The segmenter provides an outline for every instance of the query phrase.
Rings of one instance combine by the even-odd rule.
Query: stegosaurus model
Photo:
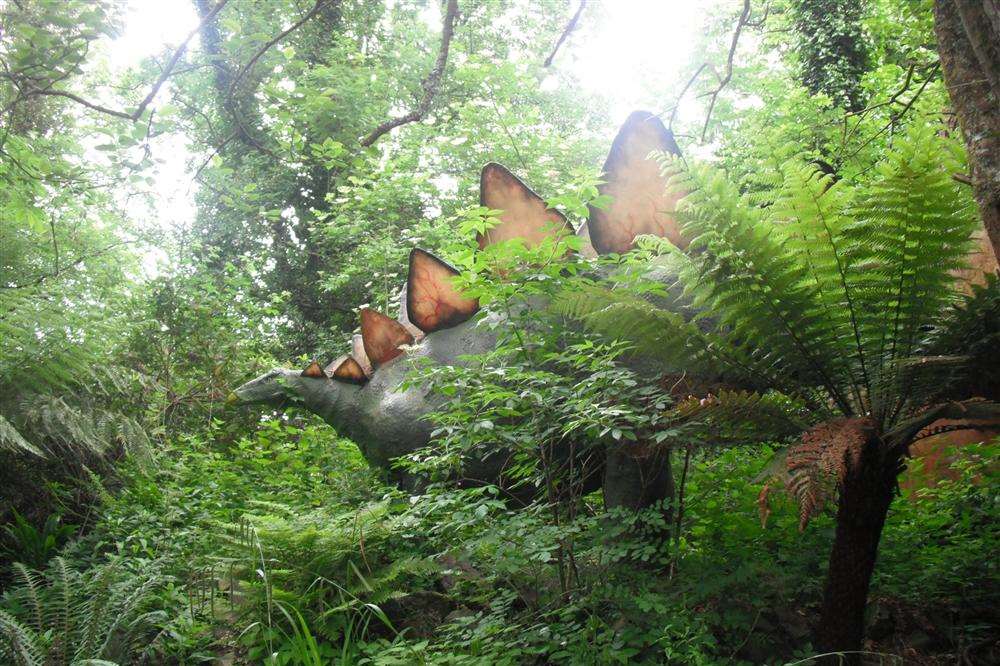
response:
[[[407,283],[402,296],[398,321],[368,308],[360,311],[360,335],[353,336],[351,353],[335,360],[325,367],[314,361],[304,371],[276,369],[236,389],[235,396],[242,404],[262,403],[280,407],[291,397],[356,442],[369,463],[387,468],[393,459],[428,445],[433,427],[426,416],[441,404],[441,398],[420,387],[400,388],[410,365],[401,356],[422,357],[441,365],[462,365],[462,356],[488,352],[498,343],[491,326],[477,326],[479,302],[460,293],[451,283],[458,271],[428,252],[416,248],[410,253]],[[632,250],[636,236],[648,234],[666,238],[683,249],[685,245],[672,214],[680,197],[667,191],[665,178],[652,155],[657,152],[680,154],[672,134],[657,117],[644,111],[631,114],[616,136],[605,164],[600,193],[611,198],[610,205],[602,209],[592,207],[588,221],[576,232],[581,241],[581,254],[589,257]],[[544,200],[502,165],[491,163],[482,168],[479,204],[501,212],[500,223],[477,237],[479,247],[518,237],[529,247],[554,234],[573,234],[573,227],[559,211],[547,207]],[[668,496],[672,492],[669,468],[619,451],[607,452],[602,478],[607,505],[643,507]],[[501,478],[507,455],[498,454],[462,462],[465,479],[494,483]]]

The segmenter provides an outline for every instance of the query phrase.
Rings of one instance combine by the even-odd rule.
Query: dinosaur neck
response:
[[[361,387],[351,384],[323,379],[317,379],[299,376],[290,379],[289,386],[294,394],[301,400],[302,406],[342,432],[349,430],[352,420],[356,419]]]

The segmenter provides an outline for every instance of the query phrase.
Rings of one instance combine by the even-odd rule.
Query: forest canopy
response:
[[[706,0],[696,3],[472,0],[0,0],[0,664],[525,664],[996,663],[1000,658],[997,436],[1000,431],[1000,13],[992,0]]]

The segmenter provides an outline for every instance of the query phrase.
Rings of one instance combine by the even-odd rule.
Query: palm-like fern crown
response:
[[[715,168],[662,158],[672,188],[688,193],[677,210],[683,234],[692,241],[686,253],[670,249],[666,260],[676,272],[685,296],[704,313],[693,321],[659,308],[642,299],[591,285],[561,298],[556,305],[563,313],[586,318],[594,328],[635,342],[636,346],[690,371],[714,375],[757,391],[776,390],[799,399],[823,417],[869,415],[882,430],[925,404],[927,395],[940,388],[941,376],[962,360],[954,357],[924,358],[961,286],[952,275],[969,251],[976,218],[972,200],[949,175],[957,169],[954,145],[926,125],[918,125],[903,137],[865,185],[837,182],[804,163],[789,162],[767,208],[754,206]]]

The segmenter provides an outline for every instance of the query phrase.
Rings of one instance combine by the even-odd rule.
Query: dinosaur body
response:
[[[371,310],[361,311],[361,335],[353,338],[350,352],[324,368],[314,361],[304,372],[279,368],[241,386],[233,393],[241,404],[263,403],[279,407],[292,398],[357,443],[368,462],[389,469],[394,459],[429,445],[433,426],[427,416],[443,404],[444,398],[419,385],[402,386],[414,359],[450,367],[463,365],[463,356],[481,354],[495,349],[500,314],[477,315],[479,302],[463,295],[452,285],[456,270],[422,249],[411,251],[408,280],[403,293],[398,321]],[[652,154],[657,152],[679,154],[674,138],[658,118],[646,112],[634,112],[620,129],[604,166],[604,182],[598,191],[613,198],[610,207],[591,208],[589,220],[576,232],[583,257],[630,251],[638,234],[661,236],[683,249],[687,244],[673,215],[680,196],[666,191],[666,180]],[[495,242],[517,238],[531,246],[553,236],[574,233],[568,221],[506,168],[490,163],[483,169],[480,185],[480,204],[501,211],[498,224],[476,238],[481,249]],[[601,477],[607,506],[641,508],[673,495],[670,467],[652,447],[622,446],[605,452]],[[467,481],[500,483],[509,455],[501,449],[480,458],[463,460],[463,475]],[[672,281],[660,266],[649,266],[648,275],[668,284]],[[649,375],[665,372],[670,368],[635,367]]]
[[[366,309],[361,312],[361,337],[355,336],[351,354],[339,358],[324,369],[315,361],[304,371],[276,369],[234,390],[238,402],[282,407],[292,399],[355,441],[370,464],[389,469],[393,459],[429,445],[433,427],[427,416],[445,400],[422,386],[402,385],[413,360],[456,366],[463,365],[462,356],[481,354],[496,348],[498,315],[475,316],[479,303],[456,292],[450,280],[458,272],[425,251],[416,249],[411,253],[408,282],[404,289],[398,322]],[[592,209],[590,220],[577,231],[583,257],[630,250],[639,234],[657,234],[679,244],[680,236],[672,214],[676,199],[664,196],[666,182],[651,154],[654,150],[678,154],[674,138],[658,118],[644,111],[631,114],[615,139],[605,167],[605,183],[598,188],[615,199],[609,210]],[[503,166],[492,163],[483,168],[479,204],[501,211],[498,224],[477,238],[480,248],[517,237],[530,247],[552,236],[575,233],[563,214],[547,207],[543,199]],[[657,464],[640,454],[623,451],[609,452],[603,463],[603,484],[608,505],[646,506],[672,494],[669,466]],[[472,482],[499,482],[509,455],[500,449],[487,457],[463,460],[463,477]],[[595,229],[601,238],[594,244]]]

